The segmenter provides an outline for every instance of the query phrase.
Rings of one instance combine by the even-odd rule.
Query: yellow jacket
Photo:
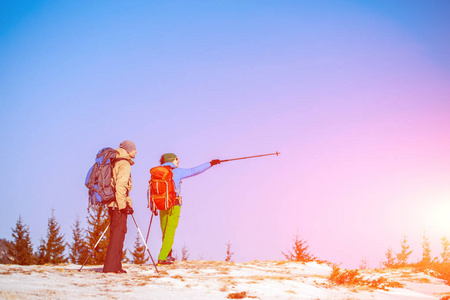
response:
[[[115,200],[109,204],[109,207],[117,207],[117,204],[119,210],[125,208],[127,203],[132,207],[132,200],[129,194],[132,188],[131,171],[131,167],[134,163],[132,159],[126,150],[118,147],[117,151],[116,160],[113,170],[113,175],[111,179],[111,183],[113,188],[115,188]]]

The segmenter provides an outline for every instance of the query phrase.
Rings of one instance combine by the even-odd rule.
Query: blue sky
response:
[[[281,156],[222,164],[201,175],[183,181],[184,206],[175,244],[176,250],[187,245],[193,258],[224,260],[227,241],[231,242],[237,261],[281,259],[297,231],[308,242],[313,255],[354,268],[365,256],[372,267],[377,267],[389,245],[396,251],[404,234],[410,238],[417,259],[421,256],[420,242],[425,231],[430,235],[435,256],[439,254],[441,237],[450,238],[450,224],[444,220],[449,211],[450,89],[450,44],[449,3],[445,1],[157,1],[76,1],[0,1],[0,94],[2,122],[0,136],[4,142],[1,152],[3,171],[0,178],[3,208],[0,237],[9,238],[19,214],[30,227],[34,246],[46,235],[47,221],[53,207],[67,241],[71,242],[71,228],[77,216],[85,220],[88,194],[83,182],[98,150],[106,146],[116,147],[125,139],[134,140],[138,151],[132,171],[134,187],[132,193],[138,223],[145,232],[149,219],[145,197],[150,168],[156,165],[161,154],[172,151],[180,157],[181,167],[192,167],[215,158],[222,159],[281,151]],[[152,229],[151,250],[156,256],[160,245],[160,234],[155,225]],[[132,249],[137,231],[130,221],[125,247]]]

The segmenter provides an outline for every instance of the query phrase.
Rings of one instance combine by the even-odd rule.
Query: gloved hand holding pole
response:
[[[215,159],[210,162],[211,166],[213,166],[221,163],[221,161],[217,159]]]

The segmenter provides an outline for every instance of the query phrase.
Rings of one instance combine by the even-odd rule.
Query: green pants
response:
[[[179,221],[181,206],[175,204],[171,209],[165,210],[159,210],[160,216],[160,221],[161,229],[163,234],[162,239],[163,240],[162,245],[158,259],[161,260],[166,260],[168,255],[172,248],[174,241],[175,232],[178,225]]]

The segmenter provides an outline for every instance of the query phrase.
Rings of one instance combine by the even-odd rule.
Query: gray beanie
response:
[[[124,149],[129,153],[130,153],[137,148],[136,147],[136,146],[134,142],[127,140],[123,141],[120,145],[120,148]]]

